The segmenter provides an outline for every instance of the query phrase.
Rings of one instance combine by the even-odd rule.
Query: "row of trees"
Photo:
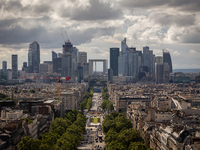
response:
[[[77,110],[71,110],[62,118],[56,118],[50,127],[49,133],[44,133],[40,139],[34,139],[26,136],[19,142],[18,147],[19,150],[58,150],[62,149],[69,150],[76,150],[78,145],[83,139],[82,135],[85,131],[86,117],[81,113]]]
[[[131,121],[126,118],[125,114],[121,113],[113,112],[109,115],[106,115],[105,119],[104,119],[102,127],[103,127],[103,131],[106,136],[105,137],[106,149],[109,150],[114,150],[112,149],[119,150],[125,150],[123,149],[130,150],[152,150],[144,145],[142,137],[140,136],[140,132],[132,128],[133,125],[132,125]]]
[[[102,98],[103,100],[101,104],[101,107],[103,110],[107,109],[105,110],[114,110],[113,103],[109,101],[111,100],[108,99],[109,97],[108,91],[106,85],[104,88],[103,87],[101,92],[102,94]]]
[[[90,108],[91,110],[92,104],[92,99],[94,91],[93,87],[90,91],[90,92],[83,93],[85,94],[83,96],[84,100],[85,101],[81,102],[80,106],[81,110],[82,111],[87,108],[89,112]]]

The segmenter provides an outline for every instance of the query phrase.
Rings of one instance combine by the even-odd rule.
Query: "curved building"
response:
[[[40,48],[39,44],[35,41],[29,45],[28,58],[28,63],[29,73],[39,73],[40,56]]]
[[[169,66],[169,73],[172,73],[172,63],[170,54],[168,50],[163,50],[163,63],[167,62]]]

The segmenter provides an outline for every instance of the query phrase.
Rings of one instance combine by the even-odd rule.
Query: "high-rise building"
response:
[[[2,71],[5,72],[7,71],[7,63],[8,62],[4,61],[2,63]]]
[[[172,73],[172,62],[170,54],[168,50],[163,50],[163,64],[164,62],[168,63],[169,67],[169,73]]]
[[[163,63],[163,57],[161,56],[156,56],[155,59],[155,63]]]
[[[126,39],[125,37],[123,41],[121,41],[121,55],[126,53],[128,49],[128,47],[126,43]]]
[[[163,82],[163,63],[156,63],[155,66],[155,80],[156,84],[162,84]]]
[[[62,53],[58,53],[57,56],[57,58],[62,58]]]
[[[153,56],[153,51],[149,50],[149,47],[147,46],[145,47],[143,47],[143,53],[142,64],[143,66],[147,66],[148,68],[149,74],[155,73],[154,72],[154,68],[155,62],[153,61],[155,61],[154,57],[156,56],[154,54]]]
[[[88,79],[89,75],[89,63],[85,63],[87,64],[83,64],[83,77],[84,79]]]
[[[119,48],[110,48],[110,69],[114,70],[113,71],[113,76],[118,76],[118,62],[119,52]]]
[[[139,74],[139,66],[140,56],[138,56],[138,53],[130,51],[129,53],[128,51],[128,67],[129,71],[127,72],[129,73],[128,76],[134,76],[132,77],[137,78]]]
[[[128,57],[127,53],[124,54],[118,57],[118,76],[128,76],[129,72],[128,67]]]
[[[166,63],[155,63],[155,80],[156,84],[168,83],[169,81],[169,67],[168,63],[164,62]]]
[[[87,63],[87,52],[79,52],[79,62],[82,67],[83,65],[83,64]]]
[[[53,65],[53,62],[51,61],[44,61],[43,63],[50,65]]]
[[[24,72],[28,73],[28,69],[27,62],[23,62],[23,63],[22,71],[26,71]]]
[[[39,71],[40,75],[44,75],[48,73],[48,69],[49,65],[46,63],[42,63],[44,64],[40,64],[39,67]]]
[[[61,64],[62,58],[55,58],[53,62],[53,73],[56,73],[61,74]]]
[[[163,83],[169,83],[169,67],[168,63],[164,62],[163,65]]]
[[[18,73],[18,56],[16,55],[12,55],[12,77],[13,79],[17,79]]]
[[[54,59],[57,58],[57,53],[53,51],[52,52],[52,63]]]
[[[72,56],[73,46],[69,40],[67,43],[66,41],[64,46],[63,44],[63,51],[62,60],[61,67],[62,65],[61,75],[64,77],[71,77],[72,79]]]
[[[112,69],[108,69],[108,74],[107,78],[108,76],[108,81],[114,82],[113,81],[113,70]]]
[[[40,48],[39,44],[35,41],[29,45],[28,58],[28,63],[29,73],[39,73],[40,56]]]

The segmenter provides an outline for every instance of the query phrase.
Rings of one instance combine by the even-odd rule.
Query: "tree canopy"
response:
[[[76,150],[78,145],[82,139],[82,133],[85,131],[86,117],[81,113],[77,110],[71,110],[62,118],[56,118],[51,124],[49,132],[42,135],[41,140],[28,137],[27,136],[22,138],[18,145],[18,149],[21,150],[58,150],[62,149],[71,150]]]
[[[132,125],[131,121],[126,118],[125,114],[121,113],[113,112],[111,114],[107,115],[106,116],[103,122],[103,126],[102,124],[103,131],[106,136],[105,137],[106,149],[109,150],[114,150],[112,149],[119,150],[142,150],[151,150],[143,144],[143,140],[141,136],[140,137],[140,132],[132,128],[133,125]]]

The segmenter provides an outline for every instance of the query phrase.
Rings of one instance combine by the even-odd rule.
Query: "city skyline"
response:
[[[121,41],[126,37],[128,46],[132,47],[136,47],[136,50],[142,50],[146,45],[151,49],[156,56],[162,56],[162,49],[169,49],[172,59],[173,69],[200,68],[199,56],[200,52],[199,47],[200,43],[199,38],[200,32],[199,10],[200,2],[196,0],[186,2],[180,0],[172,1],[174,0],[166,1],[151,0],[143,2],[136,0],[88,0],[83,1],[79,0],[66,2],[62,1],[52,3],[34,1],[32,4],[28,2],[20,1],[2,1],[0,4],[2,11],[0,22],[2,28],[0,30],[1,34],[0,39],[0,61],[7,61],[7,68],[11,68],[11,54],[18,54],[18,67],[20,71],[24,62],[28,62],[28,47],[31,42],[36,41],[40,44],[41,58],[40,62],[52,60],[51,52],[61,53],[63,41],[61,33],[66,41],[68,38],[79,51],[85,51],[88,55],[88,59],[93,59],[100,58],[109,60],[109,52],[110,48],[115,47],[121,48]],[[72,11],[76,8],[76,12]]]

